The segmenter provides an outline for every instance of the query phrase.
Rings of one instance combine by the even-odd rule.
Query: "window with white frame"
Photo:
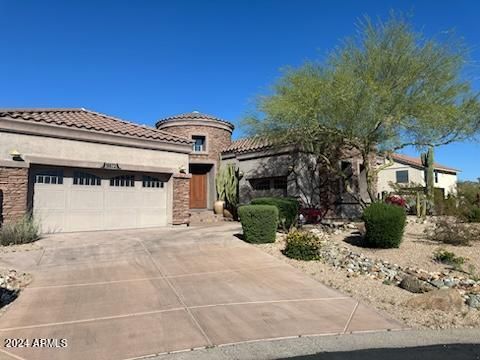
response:
[[[63,184],[63,171],[59,169],[53,169],[51,170],[46,170],[39,172],[35,175],[35,183],[44,184]]]
[[[205,136],[195,135],[193,137],[192,135],[192,140],[194,140],[193,149],[194,152],[201,152],[206,151],[206,140]]]

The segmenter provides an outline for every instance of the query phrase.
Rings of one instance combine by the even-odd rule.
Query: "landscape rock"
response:
[[[343,225],[332,223],[326,223],[322,225],[309,225],[307,229],[319,237],[321,245],[319,252],[320,259],[325,263],[335,268],[344,270],[348,278],[363,275],[373,279],[381,281],[384,285],[395,285],[405,289],[413,293],[423,293],[438,289],[455,289],[462,294],[464,302],[468,300],[470,295],[480,295],[480,281],[469,276],[460,276],[449,270],[438,271],[430,272],[424,269],[413,267],[403,267],[382,259],[373,259],[369,258],[362,253],[358,253],[353,251],[347,247],[330,240],[330,236],[334,230],[340,227],[349,228],[349,224]],[[405,281],[406,275],[410,276]]]
[[[436,287],[438,288],[442,288],[444,287],[444,283],[443,280],[437,279],[433,279],[435,280],[431,280],[430,283],[431,284]]]
[[[435,288],[431,285],[415,277],[410,275],[406,275],[402,280],[398,286],[410,292],[415,293],[423,293],[428,292],[434,289]]]
[[[13,269],[8,270],[0,270],[0,308],[8,304],[17,298],[18,294],[31,280],[31,275],[24,273],[17,273],[17,271]]]
[[[408,300],[405,304],[410,307],[419,309],[430,310],[438,310],[446,312],[455,311],[461,311],[464,301],[462,297],[458,291],[454,289],[439,289],[423,294],[414,297]]]
[[[476,309],[480,309],[480,295],[470,295],[467,300],[466,302],[469,307]]]

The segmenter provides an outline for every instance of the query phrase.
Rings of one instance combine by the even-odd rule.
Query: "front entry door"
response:
[[[195,209],[203,209],[207,207],[206,200],[207,181],[206,174],[192,174],[192,177],[190,181],[190,208]]]

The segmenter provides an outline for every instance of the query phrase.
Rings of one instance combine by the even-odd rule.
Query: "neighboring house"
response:
[[[421,159],[408,156],[401,154],[392,154],[393,164],[379,172],[378,177],[378,186],[377,190],[380,197],[394,190],[392,184],[404,185],[413,184],[425,186],[425,168],[422,164]],[[455,195],[457,190],[457,174],[459,170],[436,163],[434,165],[434,182],[435,188],[442,190],[445,197],[449,195]],[[387,159],[381,159],[380,163],[387,163]]]

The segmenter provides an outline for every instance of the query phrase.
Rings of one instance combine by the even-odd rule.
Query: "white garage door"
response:
[[[168,174],[153,174],[123,173],[119,171],[108,171],[83,169],[39,168],[33,170],[33,209],[34,217],[40,222],[43,232],[61,232],[139,228],[162,226],[167,225],[167,188]]]

